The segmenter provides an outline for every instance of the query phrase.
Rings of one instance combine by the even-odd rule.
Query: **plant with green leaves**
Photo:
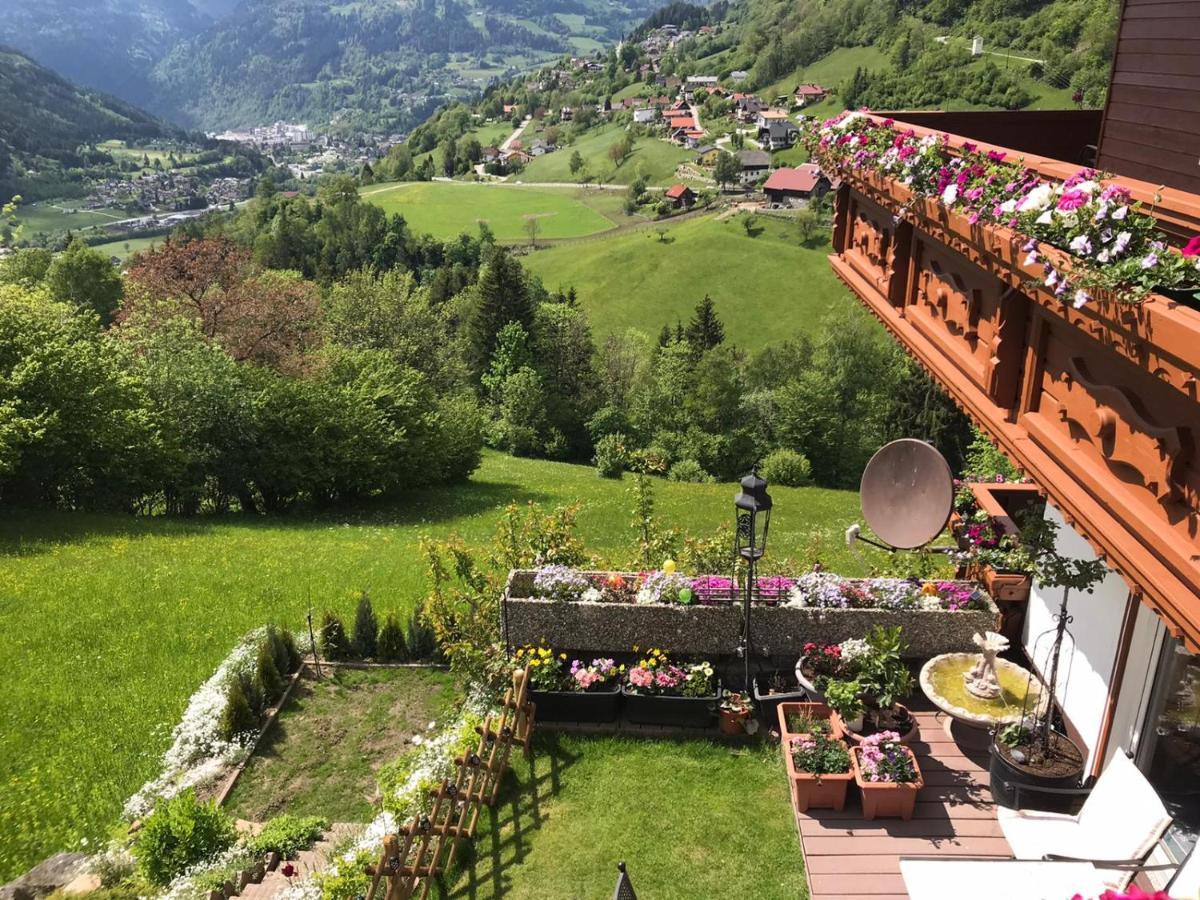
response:
[[[200,802],[193,791],[189,788],[171,798],[159,803],[137,834],[133,849],[143,875],[155,885],[165,886],[191,866],[212,857],[234,844],[236,833],[233,820],[213,802]]]
[[[376,656],[378,640],[378,623],[368,593],[364,591],[360,596],[357,607],[352,640],[352,647],[356,656],[361,659],[372,658]]]
[[[876,625],[865,639],[870,651],[860,659],[857,677],[866,703],[872,710],[889,710],[912,693],[913,682],[912,674],[902,657],[907,645],[900,626],[887,627]]]
[[[863,714],[865,708],[862,696],[863,690],[862,684],[856,680],[843,681],[839,680],[828,680],[824,688],[825,701],[828,706],[842,718],[843,722],[850,722]]]
[[[382,662],[399,662],[406,661],[409,653],[403,627],[395,614],[390,612],[379,631],[377,645],[377,658]]]
[[[288,859],[311,846],[330,825],[326,819],[314,816],[303,817],[285,814],[274,818],[266,822],[261,832],[248,840],[247,845],[252,852],[263,855],[273,852],[278,853],[281,859]]]

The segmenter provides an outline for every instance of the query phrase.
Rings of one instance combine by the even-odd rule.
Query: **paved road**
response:
[[[531,121],[531,116],[526,116],[521,123],[505,141],[498,147],[502,151],[509,149],[511,143],[519,138]]]

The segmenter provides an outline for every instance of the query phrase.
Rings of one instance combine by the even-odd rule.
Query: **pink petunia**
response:
[[[1088,202],[1089,198],[1085,192],[1076,190],[1065,192],[1060,198],[1057,205],[1058,210],[1069,211],[1075,210],[1083,206]]]
[[[1200,256],[1200,234],[1197,234],[1186,244],[1182,251],[1183,257],[1195,257]]]

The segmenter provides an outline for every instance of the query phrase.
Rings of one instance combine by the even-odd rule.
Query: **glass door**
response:
[[[1200,834],[1200,655],[1192,654],[1176,639],[1168,638],[1164,643],[1151,696],[1149,713],[1139,746],[1138,758],[1139,766],[1156,789],[1174,822],[1164,839],[1164,846],[1176,862],[1181,862],[1195,845]]]

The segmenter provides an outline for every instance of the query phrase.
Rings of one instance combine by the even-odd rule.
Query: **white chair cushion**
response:
[[[1089,848],[1088,859],[1144,859],[1171,823],[1171,817],[1151,785],[1126,755],[1119,750],[1105,768],[1078,815],[1081,845]]]
[[[980,860],[946,859],[901,859],[900,866],[906,889],[911,900],[1012,900],[1065,900],[1077,894],[1090,898],[1099,896],[1107,887],[1101,875],[1090,863],[1030,861]]]
[[[1200,850],[1194,849],[1184,861],[1181,867],[1174,876],[1169,885],[1169,895],[1177,900],[1200,900]]]

